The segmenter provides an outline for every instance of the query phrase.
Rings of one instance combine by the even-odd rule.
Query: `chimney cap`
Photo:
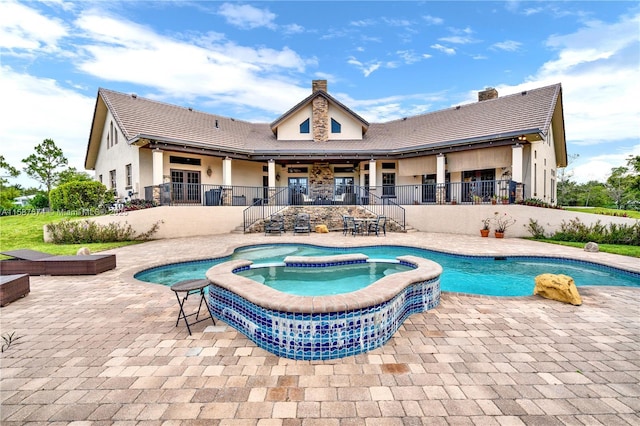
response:
[[[327,80],[312,80],[312,92],[314,93],[321,90],[327,92]]]

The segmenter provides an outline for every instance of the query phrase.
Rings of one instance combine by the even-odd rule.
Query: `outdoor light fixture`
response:
[[[209,176],[209,178],[212,174],[212,170],[210,166],[209,165],[206,171],[207,176]]]
[[[518,140],[521,141],[527,141],[527,139],[525,135],[522,135],[518,137]]]

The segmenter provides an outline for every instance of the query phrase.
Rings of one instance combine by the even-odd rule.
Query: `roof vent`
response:
[[[188,108],[189,111],[193,111],[193,108],[192,107],[188,107]]]
[[[133,99],[137,99],[137,95],[136,93],[132,93],[131,96]]]
[[[217,119],[215,121],[215,128],[219,128],[219,123]]]
[[[527,93],[526,89],[525,91],[522,91],[521,94],[523,96],[527,94]]]
[[[462,107],[458,105],[458,107],[457,105],[455,109],[458,110]]]

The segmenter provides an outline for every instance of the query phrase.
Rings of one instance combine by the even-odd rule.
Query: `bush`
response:
[[[546,208],[561,209],[562,209],[562,207],[557,205],[552,205],[542,200],[534,198],[531,198],[523,200],[517,202],[516,204],[524,205],[529,206]]]
[[[101,225],[89,220],[73,220],[67,219],[56,223],[47,224],[46,228],[53,242],[57,244],[101,243],[111,242],[141,240],[147,240],[158,230],[160,222],[156,222],[148,231],[138,235],[129,224],[110,223],[106,225]]]
[[[598,221],[592,225],[589,226],[583,223],[577,218],[567,222],[563,221],[560,226],[560,230],[548,238],[558,241],[585,242],[595,242],[601,244],[618,244],[625,245],[640,246],[640,222],[636,222],[632,225],[611,223],[607,226]],[[527,228],[534,238],[539,239],[545,238],[545,230],[536,220],[530,219]]]
[[[157,203],[154,201],[149,201],[141,199],[133,199],[126,203],[123,208],[123,211],[132,211],[156,207]]]
[[[52,210],[78,210],[83,209],[98,208],[108,203],[113,201],[113,195],[102,183],[95,181],[73,181],[63,184],[52,190],[50,194],[51,206]]]

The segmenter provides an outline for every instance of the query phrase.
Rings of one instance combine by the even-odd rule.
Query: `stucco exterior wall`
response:
[[[529,192],[531,197],[555,204],[557,200],[555,186],[550,182],[555,179],[556,161],[553,134],[553,130],[551,127],[547,138],[541,141],[531,143],[530,154],[530,165],[531,187]]]
[[[583,223],[589,225],[593,224],[600,220],[603,224],[612,223],[631,225],[635,223],[635,219],[601,215],[519,205],[483,205],[455,205],[405,206],[407,224],[420,231],[473,235],[478,235],[482,225],[482,219],[494,216],[495,211],[502,215],[506,213],[516,219],[516,223],[506,230],[505,237],[530,237],[531,235],[527,230],[530,218],[536,220],[548,234],[553,233],[560,229],[560,223],[577,218]]]
[[[430,205],[426,206],[406,206],[406,219],[407,225],[419,231],[428,232],[458,234],[478,236],[482,225],[482,219],[494,216],[495,211],[502,215],[506,213],[516,219],[516,223],[506,231],[505,238],[524,237],[532,236],[527,230],[530,218],[536,219],[548,234],[557,231],[561,223],[577,218],[584,224],[591,225],[599,220],[604,224],[614,223],[632,225],[637,221],[634,219],[516,205]],[[162,221],[159,230],[152,238],[159,239],[209,235],[225,234],[242,227],[244,206],[211,207],[199,206],[165,206],[148,209],[129,212],[122,214],[101,216],[90,219],[102,224],[114,222],[130,224],[138,233],[147,232],[155,222]],[[328,207],[316,207],[323,210]],[[45,229],[45,242],[47,237]]]
[[[117,126],[111,112],[107,112],[105,123],[99,150],[96,161],[94,176],[97,181],[102,175],[102,182],[107,188],[111,189],[110,170],[116,170],[116,185],[117,193],[116,198],[123,199],[128,197],[129,190],[139,193],[142,188],[140,185],[140,171],[138,157],[138,152],[139,148],[128,144],[124,136]],[[111,146],[107,143],[107,137],[110,137],[111,127],[110,123],[113,123],[113,132],[118,134],[118,143]],[[132,184],[130,188],[126,186],[126,165],[131,163],[132,169],[131,173],[132,179]]]
[[[329,105],[329,117],[334,119],[341,124],[341,133],[332,133],[329,131],[329,140],[335,139],[344,140],[362,140],[362,126],[349,115],[345,114],[341,109],[337,108],[330,104]],[[329,121],[329,130],[332,129]]]
[[[312,124],[311,123],[312,109],[311,105],[309,105],[297,111],[278,126],[277,135],[278,140],[313,140]],[[300,124],[308,118],[310,121],[310,130],[308,134],[300,134]]]

